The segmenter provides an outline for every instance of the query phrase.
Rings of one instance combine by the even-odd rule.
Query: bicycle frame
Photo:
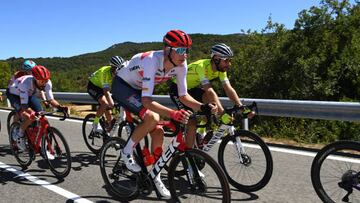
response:
[[[26,129],[26,133],[28,140],[29,146],[30,144],[35,153],[39,153],[41,148],[41,141],[42,137],[47,135],[47,130],[49,126],[48,120],[47,120],[45,116],[41,116],[40,118],[33,122],[35,122],[36,123],[34,127],[32,128],[28,128]]]
[[[234,136],[235,132],[235,127],[232,125],[221,124],[218,130],[214,132],[212,138],[207,142],[209,143],[204,144],[202,150],[206,152],[208,152],[213,146],[216,143],[223,137],[227,135],[228,132],[229,136]],[[241,163],[243,162],[243,159],[241,155],[245,153],[245,149],[239,136],[235,137],[236,140],[235,145],[238,157]]]

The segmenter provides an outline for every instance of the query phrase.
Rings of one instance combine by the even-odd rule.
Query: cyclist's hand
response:
[[[186,110],[182,109],[180,110],[175,110],[171,111],[170,116],[170,118],[178,122],[180,122],[184,124],[187,124],[188,120],[192,113]]]
[[[210,103],[206,104],[201,105],[201,107],[200,108],[203,113],[207,115],[214,114],[216,114],[218,110],[217,105],[213,103]]]
[[[64,112],[62,113],[66,114],[67,117],[70,113],[69,108],[66,106],[59,105],[61,106],[58,107],[59,111]]]
[[[43,101],[43,102],[45,106],[45,108],[50,108],[50,103],[47,101]]]
[[[233,119],[232,116],[226,113],[222,115],[221,118],[222,123],[227,124],[231,123]]]
[[[241,106],[239,107],[242,113],[242,117],[244,118],[248,118],[250,119],[254,117],[256,113],[247,107],[245,106]]]

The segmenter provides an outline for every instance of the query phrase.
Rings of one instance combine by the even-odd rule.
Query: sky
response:
[[[265,26],[270,15],[273,22],[284,24],[286,28],[292,29],[300,11],[319,5],[319,1],[301,0],[228,0],[215,1],[211,0],[185,0],[179,1],[161,0],[38,0],[0,0],[0,60],[15,57],[33,58],[42,57],[68,57],[93,52],[101,51],[115,44],[128,41],[135,42],[160,42],[165,33],[172,29],[180,29],[189,34],[195,33],[214,34],[228,34],[239,33],[243,30],[261,31]]]

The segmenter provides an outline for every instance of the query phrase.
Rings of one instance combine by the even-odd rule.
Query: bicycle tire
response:
[[[312,163],[311,170],[311,178],[312,184],[317,194],[322,201],[330,203],[343,201],[341,200],[347,193],[344,189],[340,188],[339,184],[347,171],[356,169],[355,173],[360,171],[360,142],[352,141],[336,141],[326,146],[319,151],[315,157]],[[340,163],[339,159],[333,159],[337,157],[330,157],[328,156],[333,155],[345,149],[347,153],[351,153],[350,149],[354,152],[351,157],[356,161],[355,164],[344,161],[344,160]],[[355,189],[353,195],[349,196],[352,198],[349,202],[360,202],[360,192]],[[322,178],[328,178],[324,181],[322,181]],[[329,191],[329,189],[333,189],[335,191]],[[326,186],[330,183],[329,187]]]
[[[7,130],[9,135],[10,133],[10,128],[11,124],[14,122],[13,119],[14,115],[15,117],[16,112],[17,111],[13,110],[8,114],[7,119]]]
[[[85,143],[89,150],[95,154],[98,155],[100,152],[105,140],[103,135],[102,135],[97,134],[96,136],[92,130],[92,125],[94,117],[95,119],[95,114],[89,114],[84,118],[82,126],[82,132]],[[102,122],[102,118],[103,119],[102,117],[99,122]]]
[[[234,136],[226,136],[222,141],[219,148],[218,155],[218,160],[220,165],[224,171],[228,179],[230,184],[239,190],[245,192],[252,192],[257,191],[261,189],[267,185],[272,175],[273,167],[273,162],[271,153],[268,147],[264,141],[260,137],[254,133],[250,131],[244,130],[239,130],[235,132]],[[240,163],[240,162],[236,149],[229,152],[231,145],[229,145],[229,142],[236,143],[236,137],[240,137],[243,145],[245,141],[249,141],[256,146],[260,146],[262,158],[255,157],[258,153],[259,150],[253,151],[249,148],[246,148],[247,153],[241,156],[248,162],[244,163]],[[244,178],[256,178],[253,174],[263,174],[262,176],[254,180],[247,180]],[[260,173],[258,168],[253,167],[258,166],[261,164],[265,164]],[[253,169],[257,172],[255,173],[250,169]],[[252,164],[255,160],[257,164]],[[229,164],[234,164],[234,166],[229,166]]]
[[[100,168],[102,177],[105,183],[105,188],[114,196],[119,200],[124,201],[130,201],[138,197],[140,193],[138,183],[136,180],[135,174],[129,171],[126,167],[120,160],[120,150],[125,146],[126,142],[122,138],[116,137],[112,137],[105,143],[99,155]],[[119,177],[124,177],[124,180],[119,181]],[[121,191],[122,188],[125,191]]]
[[[169,190],[174,201],[179,202],[183,199],[187,201],[196,202],[220,202],[226,203],[231,201],[231,195],[227,177],[219,165],[211,156],[204,152],[198,149],[190,149],[184,152],[178,152],[172,159],[169,166],[168,176]],[[205,167],[201,172],[206,175],[202,178],[198,173],[198,177],[193,178],[196,183],[196,187],[190,184],[190,190],[188,186],[190,182],[188,175],[180,176],[180,177],[176,175],[177,167],[188,169],[187,167],[188,159],[192,159],[194,157],[198,157],[205,162]],[[192,195],[197,197],[189,197]],[[205,200],[200,198],[207,198]],[[212,184],[218,184],[216,185],[210,185]]]
[[[41,145],[42,153],[44,158],[48,164],[50,169],[54,175],[58,178],[64,178],[69,175],[69,174],[71,170],[71,157],[70,150],[65,138],[59,130],[53,127],[49,127],[47,130],[48,134],[43,136],[42,139]],[[51,145],[51,149],[48,148],[49,144]]]
[[[17,146],[16,141],[15,142],[12,138],[13,133],[16,133],[20,128],[20,124],[19,122],[15,122],[11,124],[9,136],[9,142],[11,150],[15,158],[22,168],[27,168],[32,162],[34,155],[34,153],[32,149],[26,144],[27,146],[27,150],[23,152],[20,152]],[[28,140],[26,135],[25,138],[25,143],[28,143]]]

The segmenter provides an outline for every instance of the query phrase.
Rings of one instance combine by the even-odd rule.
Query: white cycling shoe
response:
[[[128,169],[133,172],[137,173],[141,171],[141,167],[136,163],[132,155],[133,154],[126,154],[121,150],[120,149],[121,155],[121,159],[125,164]]]
[[[103,131],[103,130],[100,124],[99,123],[97,124],[93,123],[93,131],[98,133],[102,133]]]
[[[18,131],[14,133],[12,137],[12,138],[16,143],[17,146],[19,150],[19,152],[23,152],[27,150],[26,149],[25,139],[24,135],[19,132],[21,131]]]
[[[161,177],[160,173],[159,173],[154,180],[154,183],[160,195],[165,199],[170,199],[171,197],[171,195],[168,189],[167,189],[162,181],[160,175]]]

